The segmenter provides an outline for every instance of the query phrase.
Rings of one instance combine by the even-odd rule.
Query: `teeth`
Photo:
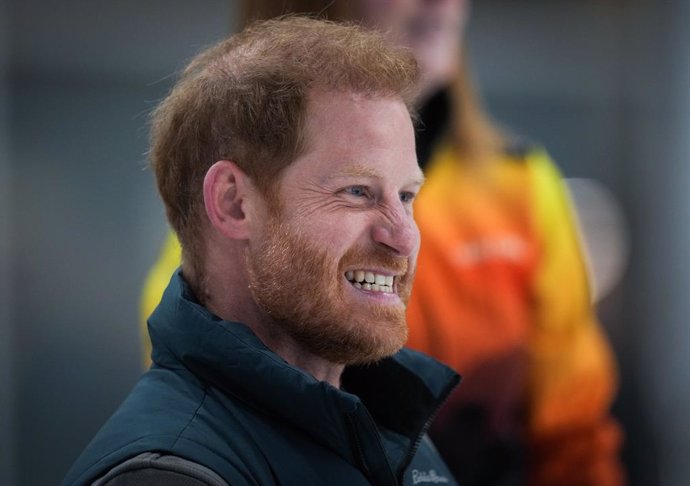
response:
[[[393,293],[394,276],[388,275],[376,274],[370,271],[358,270],[354,271],[350,270],[345,273],[346,278],[358,289],[362,289],[375,292]]]

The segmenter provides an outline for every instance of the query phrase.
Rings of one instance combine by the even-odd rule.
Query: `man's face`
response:
[[[406,341],[405,307],[410,294],[419,243],[419,233],[412,216],[412,204],[423,178],[416,160],[413,129],[408,112],[402,101],[394,98],[372,98],[350,93],[316,92],[310,98],[307,110],[304,153],[285,169],[279,185],[277,214],[266,222],[258,238],[252,241],[247,255],[251,290],[262,311],[308,351],[334,363],[351,364],[376,361],[397,351]]]

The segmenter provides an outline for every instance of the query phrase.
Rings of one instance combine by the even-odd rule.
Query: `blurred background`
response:
[[[141,373],[137,304],[143,279],[164,237],[167,227],[150,171],[146,170],[147,114],[172,85],[173,75],[195,52],[236,29],[239,17],[232,0],[61,0],[0,0],[0,485],[55,485],[104,420],[112,413]],[[690,190],[690,0],[474,0],[469,50],[482,93],[495,119],[519,133],[544,144],[571,182],[585,225],[594,229],[594,241],[615,245],[627,239],[629,258],[620,279],[609,279],[599,305],[601,319],[620,363],[621,388],[614,410],[627,432],[624,454],[632,486],[686,486],[690,475],[690,355],[685,349],[690,342],[690,297]],[[606,214],[587,210],[599,200],[612,201],[621,207]]]

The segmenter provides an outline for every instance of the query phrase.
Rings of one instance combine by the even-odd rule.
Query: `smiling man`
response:
[[[79,458],[63,483],[71,485],[343,485],[456,484],[425,435],[432,417],[457,382],[457,374],[429,358],[401,348],[408,337],[405,316],[420,242],[411,207],[424,178],[417,164],[409,108],[418,72],[408,52],[390,47],[377,33],[300,17],[258,23],[196,57],[153,115],[151,160],[169,220],[182,245],[183,261],[148,324],[153,344],[153,365]]]

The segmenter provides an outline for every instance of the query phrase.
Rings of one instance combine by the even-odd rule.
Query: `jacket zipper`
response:
[[[372,482],[372,476],[365,459],[364,453],[357,433],[356,426],[354,419],[351,414],[346,414],[347,419],[349,424],[350,434],[355,445],[356,457],[359,466],[369,481]]]
[[[456,382],[447,385],[441,396],[443,397],[438,403],[421,428],[412,446],[409,450],[403,462],[402,462],[398,472],[397,479],[399,484],[404,484],[404,474],[412,459],[416,453],[428,429],[442,407],[448,399],[452,390],[457,386],[458,382]]]
[[[357,453],[357,458],[366,477],[372,485],[377,485],[384,486],[390,483],[387,481],[381,482],[371,471],[367,464],[363,448],[357,430],[357,424],[354,415],[347,414],[347,416],[351,432]],[[374,427],[375,432],[373,437],[377,440],[376,444],[383,455],[384,460],[389,474],[389,478],[393,480],[397,486],[401,484],[391,467],[386,455],[385,450],[381,442],[373,419],[365,408],[364,411],[368,417],[370,422]]]

